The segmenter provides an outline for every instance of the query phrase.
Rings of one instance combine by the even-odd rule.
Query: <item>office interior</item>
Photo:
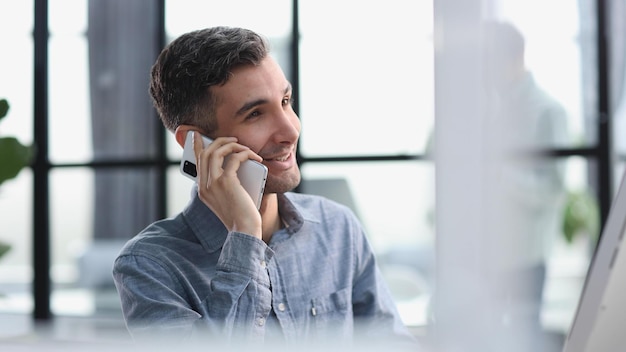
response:
[[[578,299],[626,160],[624,94],[626,71],[626,3],[622,0],[389,0],[385,1],[211,0],[0,0],[0,98],[10,102],[9,114],[0,121],[0,137],[13,137],[36,150],[33,160],[16,177],[0,184],[0,243],[10,249],[0,257],[0,348],[60,343],[66,346],[105,346],[130,343],[111,276],[111,264],[122,244],[151,222],[178,213],[188,201],[192,183],[178,172],[181,149],[160,123],[147,92],[150,67],[163,46],[182,33],[215,25],[244,26],[267,36],[275,56],[294,86],[295,108],[303,124],[298,154],[304,182],[295,191],[320,194],[350,206],[362,221],[405,324],[430,346],[453,350],[460,343],[470,350],[488,351],[505,345],[532,346],[532,351],[560,351],[577,307]],[[526,301],[515,294],[533,288],[538,301]],[[504,80],[523,76],[527,85],[520,88]],[[501,32],[493,24],[515,32],[500,43]]]

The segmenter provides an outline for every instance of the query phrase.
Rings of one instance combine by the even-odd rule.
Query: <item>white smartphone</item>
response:
[[[236,173],[243,187],[248,193],[256,205],[257,209],[259,209],[263,195],[264,190],[267,177],[268,170],[266,166],[254,160],[246,160],[240,167]],[[193,131],[189,131],[186,137],[183,152],[183,156],[180,165],[180,172],[185,176],[195,181],[197,176],[196,161],[193,145]],[[203,146],[205,148],[213,141],[202,134]],[[226,157],[225,162],[227,161],[228,157]]]

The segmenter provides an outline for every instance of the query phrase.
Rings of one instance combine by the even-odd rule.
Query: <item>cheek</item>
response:
[[[268,137],[266,135],[266,131],[263,129],[254,129],[248,133],[236,135],[234,136],[238,138],[239,143],[246,146],[256,153],[260,151],[267,141]]]

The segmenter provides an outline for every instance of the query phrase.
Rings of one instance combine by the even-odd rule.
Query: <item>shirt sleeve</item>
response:
[[[262,339],[264,333],[262,321],[267,317],[271,308],[271,294],[269,284],[269,277],[264,264],[272,255],[272,251],[260,240],[245,234],[232,232],[228,235],[218,260],[214,275],[211,279],[209,293],[199,309],[190,306],[188,298],[184,274],[178,271],[176,266],[156,253],[144,251],[119,256],[114,264],[113,275],[119,294],[125,319],[129,330],[136,340],[147,341],[166,339],[172,341],[192,341],[215,337],[222,339],[231,339],[236,335],[251,340]]]

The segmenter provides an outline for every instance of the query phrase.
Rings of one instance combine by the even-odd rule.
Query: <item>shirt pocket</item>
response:
[[[310,327],[315,330],[312,335],[341,338],[346,338],[351,336],[353,331],[353,316],[351,294],[351,290],[347,288],[322,296],[311,299],[311,304],[309,317],[311,322]]]

